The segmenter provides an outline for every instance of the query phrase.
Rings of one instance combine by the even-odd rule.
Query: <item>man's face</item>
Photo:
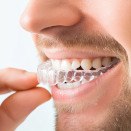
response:
[[[113,22],[123,25],[127,22],[128,14],[130,14],[129,10],[131,7],[131,1],[119,0],[51,0],[30,0],[26,9],[22,16],[21,23],[24,28],[28,31],[31,32],[42,61],[45,61],[51,58],[54,64],[54,68],[58,68],[67,72],[71,69],[82,70],[85,74],[81,76],[82,82],[75,81],[67,82],[63,85],[61,83],[52,87],[52,94],[55,104],[56,110],[57,108],[56,130],[61,131],[74,131],[72,130],[81,131],[116,131],[118,130],[127,131],[131,130],[131,107],[130,102],[131,98],[130,87],[130,72],[129,68],[131,59],[130,58],[131,46],[126,43],[121,43],[116,40],[105,26],[111,25],[115,27]],[[115,62],[116,57],[118,61],[115,65],[110,63]],[[86,76],[86,70],[90,70],[90,73]],[[124,11],[125,15],[121,15]],[[91,79],[88,83],[87,80]],[[91,72],[95,71],[94,74]]]

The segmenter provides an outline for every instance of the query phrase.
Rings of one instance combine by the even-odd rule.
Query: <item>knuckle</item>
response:
[[[2,109],[3,109],[3,113],[8,117],[8,120],[9,118],[12,122],[17,123],[17,120],[14,116],[16,115],[14,114],[13,113],[10,109],[9,106],[11,105],[9,104],[5,102],[3,102],[5,103],[1,105]],[[13,102],[12,101],[12,103],[13,103]]]

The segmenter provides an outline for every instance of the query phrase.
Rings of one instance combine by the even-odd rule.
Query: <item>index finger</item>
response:
[[[0,72],[0,88],[3,89],[13,90],[17,91],[30,89],[36,86],[38,83],[36,74],[31,72],[26,72],[28,71],[12,68],[7,68],[5,69],[1,69]]]

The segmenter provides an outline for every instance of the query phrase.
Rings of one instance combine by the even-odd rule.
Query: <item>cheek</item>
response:
[[[90,2],[90,6],[88,5],[86,9],[85,7],[86,12],[89,16],[93,17],[93,18],[97,23],[101,24],[106,31],[111,34],[116,30],[119,32],[120,28],[117,27],[121,27],[124,22],[126,21],[124,17],[125,17],[124,12],[125,12],[122,6],[122,3],[118,2],[122,0],[92,0],[94,1]]]
[[[106,31],[116,40],[123,46],[127,53],[129,59],[129,63],[130,75],[131,77],[131,2],[130,0],[124,1],[126,0],[97,0],[95,4],[93,6],[95,7],[91,9],[90,12],[96,21],[101,24]]]
[[[129,32],[129,27],[131,30],[131,1],[127,0],[129,1],[124,2],[124,0],[107,0],[105,1],[103,0],[101,3],[100,0],[98,0],[99,2],[95,3],[94,7],[95,7],[94,11],[92,8],[92,11],[94,14],[95,19],[110,33],[113,35],[124,35],[125,33],[127,34]],[[128,31],[128,32],[125,32],[126,28]]]

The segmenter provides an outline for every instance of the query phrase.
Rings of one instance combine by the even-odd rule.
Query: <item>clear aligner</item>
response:
[[[116,60],[112,61],[110,65],[106,67],[102,67],[98,69],[94,70],[72,70],[68,71],[62,70],[56,70],[54,69],[50,60],[39,65],[38,68],[37,75],[39,83],[43,84],[47,84],[51,86],[59,84],[65,84],[78,82],[82,83],[89,82],[94,79],[101,75],[111,68],[116,64],[118,63],[118,59],[114,59]]]

